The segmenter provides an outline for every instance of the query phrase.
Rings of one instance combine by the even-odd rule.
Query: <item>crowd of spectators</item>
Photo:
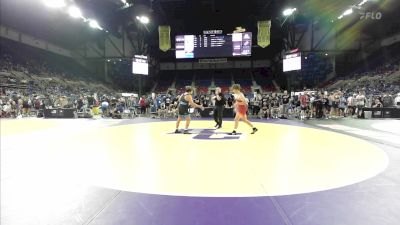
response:
[[[112,89],[99,82],[75,78],[69,74],[69,72],[63,71],[48,65],[44,62],[30,59],[22,60],[16,60],[9,54],[3,52],[0,56],[0,117],[19,118],[23,116],[37,115],[41,116],[40,110],[48,108],[77,108],[79,99],[91,99],[96,96],[111,95],[110,93],[116,93]],[[90,106],[95,105],[93,102]]]
[[[123,92],[114,90],[101,83],[74,77],[70,74],[53,67],[42,61],[27,59],[23,61],[14,60],[13,56],[3,53],[0,57],[0,117],[19,118],[25,116],[43,116],[43,109],[64,108],[76,108],[78,116],[89,117],[100,113],[103,117],[118,118],[132,118],[136,116],[150,116],[156,118],[175,118],[180,90],[175,93],[155,93],[142,96],[133,95],[125,96],[118,94]],[[250,93],[249,89],[246,92],[249,105],[248,115],[255,118],[291,118],[295,119],[320,118],[337,118],[353,116],[360,116],[361,108],[368,107],[399,107],[400,79],[399,64],[391,63],[381,65],[370,71],[354,74],[343,79],[339,79],[320,89],[306,89],[299,91],[271,91],[259,93]],[[193,97],[194,102],[205,107],[214,107],[213,92],[199,90]],[[232,94],[225,92],[226,102],[225,108],[233,108],[234,100]],[[200,116],[200,111],[194,110],[195,116]],[[244,83],[246,87],[251,84]]]
[[[248,114],[254,118],[290,118],[294,119],[323,118],[360,117],[360,108],[383,107],[400,107],[400,76],[400,72],[396,71],[385,76],[360,77],[352,82],[346,82],[344,86],[340,86],[336,83],[323,89],[307,89],[297,92],[290,92],[284,91],[264,93],[256,93],[247,96],[249,107]],[[175,118],[179,95],[183,93],[154,94],[138,97],[134,95],[125,97],[118,95],[94,93],[87,90],[81,90],[80,94],[60,94],[68,92],[64,89],[58,86],[49,89],[48,95],[28,94],[27,90],[7,89],[2,89],[0,99],[1,117],[12,117],[38,115],[39,109],[54,108],[75,108],[80,112],[89,111],[88,115],[100,113],[103,117],[118,118],[132,118],[136,116],[150,116],[156,118]],[[194,102],[207,108],[214,106],[213,93],[194,95]],[[232,108],[234,103],[233,96],[229,93],[224,95],[227,99],[225,108]],[[195,110],[195,116],[200,116],[199,111]]]
[[[343,79],[338,79],[323,88],[306,89],[289,93],[286,91],[274,91],[261,93],[247,94],[249,106],[248,112],[250,116],[258,118],[295,118],[303,120],[310,118],[323,118],[362,117],[362,108],[396,107],[400,107],[400,75],[399,64],[398,63],[388,63],[377,66],[375,69],[361,73],[356,73]],[[159,95],[154,101],[150,100],[150,107],[154,108],[153,112],[158,112],[158,116],[173,115],[170,111],[175,109],[178,95],[168,94],[164,96]],[[194,102],[205,107],[213,107],[213,93],[204,94],[194,95]],[[232,108],[233,102],[233,98],[231,94],[225,94],[227,99],[225,108]],[[197,116],[200,114],[195,110]]]

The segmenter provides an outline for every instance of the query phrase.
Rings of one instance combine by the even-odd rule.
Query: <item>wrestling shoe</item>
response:
[[[178,129],[176,129],[174,133],[176,134],[180,133]]]
[[[190,134],[188,130],[184,130],[183,134]]]
[[[237,133],[235,130],[230,133],[228,134],[231,135],[236,135]]]
[[[258,130],[258,129],[254,127],[252,132],[251,133],[251,134],[255,134]]]

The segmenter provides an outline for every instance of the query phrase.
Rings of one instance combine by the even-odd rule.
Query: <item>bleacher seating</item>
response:
[[[256,84],[260,85],[263,92],[272,92],[276,91],[276,89],[272,81],[271,73],[272,75],[272,73],[270,69],[266,68],[260,68],[262,69],[257,69],[253,71],[253,76],[256,83]]]
[[[371,54],[366,60],[359,63],[355,64],[352,69],[349,73],[338,73],[336,77],[330,80],[319,85],[319,88],[330,89],[354,89],[361,88],[367,89],[371,86],[380,87],[380,83],[388,82],[388,84],[393,85],[399,85],[400,81],[399,76],[400,58],[400,54],[397,53],[400,51],[400,43],[396,44],[382,48]],[[392,90],[386,85],[385,89]],[[365,63],[367,60],[368,64]]]
[[[251,91],[251,87],[253,84],[251,76],[251,71],[249,70],[242,70],[242,71],[234,73],[233,77],[234,81],[234,83],[239,84],[240,84],[242,89],[243,93],[248,94],[249,94],[253,91]]]
[[[165,93],[167,92],[169,87],[170,87],[172,82],[170,81],[159,81],[158,85],[157,86],[155,91],[158,93]]]
[[[206,71],[196,71],[196,79],[195,83],[197,91],[200,95],[200,93],[203,94],[208,93],[208,90],[212,83],[212,74],[208,71],[204,70]]]
[[[193,81],[195,79],[194,86],[199,94],[208,94],[209,88],[220,87],[223,93],[225,94],[229,93],[233,82],[241,85],[242,91],[247,95],[252,94],[252,88],[255,83],[261,87],[263,91],[271,92],[276,91],[268,72],[267,69],[260,70],[256,72],[249,70],[225,70],[211,72],[207,70],[199,71],[162,71],[156,88],[156,92],[161,93],[166,92],[169,87],[171,87],[173,81],[173,77],[176,78],[175,83],[175,88],[178,94],[184,92],[184,87],[193,85]],[[255,81],[252,80],[252,71]]]
[[[229,88],[230,88],[232,84],[231,77],[231,71],[229,70],[222,70],[218,71],[215,71],[214,76],[214,84],[216,87],[220,87],[222,92],[223,93],[225,94],[229,92]]]
[[[302,61],[302,70],[298,72],[302,80],[302,83],[306,86],[314,86],[325,80],[327,75],[333,71],[333,65],[330,61],[329,63],[329,58],[321,55],[313,53],[309,53]]]
[[[240,84],[242,89],[242,92],[246,94],[248,94],[252,92],[251,90],[252,82],[251,78],[236,78],[234,75],[234,81],[236,84]]]
[[[155,90],[156,93],[166,93],[171,86],[173,82],[175,74],[174,71],[162,71],[159,76],[159,78],[158,83]]]
[[[177,80],[175,85],[177,86],[175,87],[184,86],[182,87],[186,86],[190,86],[192,84],[192,80]]]
[[[23,90],[27,94],[48,94],[61,93],[67,95],[70,93],[86,93],[95,90],[99,93],[105,93],[110,91],[114,88],[106,87],[110,84],[105,84],[104,81],[93,75],[77,63],[71,58],[62,56],[6,39],[2,38],[0,42],[0,70],[2,74],[0,87],[10,89],[16,89]]]
[[[228,86],[222,86],[221,88],[221,92],[224,94],[226,94],[230,92],[230,87]]]
[[[220,87],[222,92],[222,93],[226,93],[229,92],[229,87],[230,89],[231,83],[232,83],[230,79],[215,79],[214,82],[216,87]]]
[[[252,93],[252,91],[251,86],[244,86],[243,85],[242,90],[243,93],[248,95]]]
[[[204,94],[208,92],[208,89],[211,85],[211,80],[197,80],[196,82],[197,92],[200,94]]]

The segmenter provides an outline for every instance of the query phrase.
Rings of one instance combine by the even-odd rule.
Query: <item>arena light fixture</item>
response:
[[[89,23],[90,27],[94,28],[95,29],[103,30],[103,29],[98,23],[96,20],[89,20]]]
[[[141,18],[141,22],[144,24],[148,24],[149,22],[149,18],[145,16],[142,16]]]
[[[126,8],[130,6],[130,3],[127,2],[127,0],[121,0],[121,1],[124,6],[124,8]]]
[[[83,17],[82,14],[81,10],[78,7],[74,6],[70,6],[68,10],[69,15],[74,18],[81,18]]]
[[[137,19],[143,24],[148,24],[150,21],[148,17],[146,16],[137,16],[136,19]]]
[[[343,16],[345,16],[349,15],[353,13],[353,9],[351,8],[349,9],[347,9],[343,14]]]
[[[353,8],[349,8],[351,9],[347,9],[346,12],[345,10],[343,14],[338,17],[339,20],[343,18],[345,16],[349,15],[353,13]]]
[[[123,6],[128,7],[131,5],[126,1],[128,0],[121,0],[121,2],[125,5]]]
[[[290,9],[286,9],[283,11],[283,15],[286,16],[290,16],[298,9],[294,8],[288,8]]]
[[[44,4],[48,7],[53,8],[62,8],[66,6],[66,4],[65,0],[42,0]]]
[[[367,3],[368,2],[370,1],[368,0],[363,0],[357,4],[353,5],[348,9],[343,12],[338,18],[339,20],[348,15],[352,14],[353,12],[353,8],[361,10],[363,5]]]
[[[368,2],[368,0],[364,0],[358,4],[358,6],[362,6],[363,5],[367,2]]]

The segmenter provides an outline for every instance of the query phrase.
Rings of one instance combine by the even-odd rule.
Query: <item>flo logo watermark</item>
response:
[[[382,13],[380,12],[362,12],[364,13],[360,13],[360,20],[380,20],[382,17]]]

